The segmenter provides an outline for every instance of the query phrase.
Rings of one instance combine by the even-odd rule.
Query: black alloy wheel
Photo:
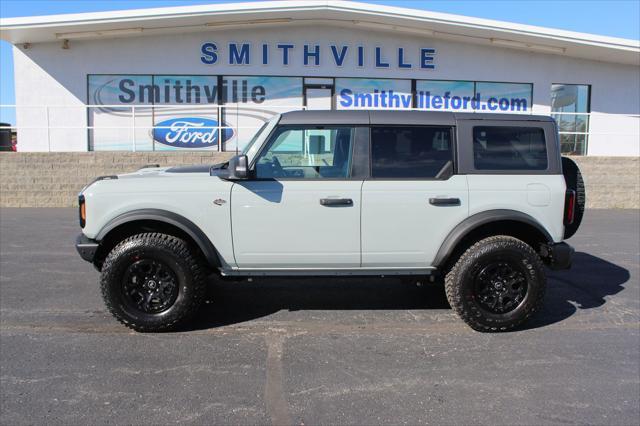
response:
[[[496,314],[504,314],[515,310],[524,299],[526,295],[528,286],[526,278],[520,265],[512,261],[506,260],[496,260],[490,262],[485,266],[480,268],[474,277],[473,294],[480,306],[487,311]]]
[[[173,305],[178,295],[178,280],[173,270],[163,262],[152,259],[141,259],[133,262],[127,269],[123,277],[123,295],[129,306],[144,313],[151,314],[157,314],[165,311]]]

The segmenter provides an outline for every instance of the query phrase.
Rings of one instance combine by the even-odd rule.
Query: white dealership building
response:
[[[16,109],[19,151],[178,150],[200,149],[234,151],[243,147],[262,123],[277,112],[301,109],[399,108],[467,112],[485,112],[554,115],[559,125],[563,152],[580,155],[635,156],[640,155],[640,42],[631,40],[431,12],[351,2],[316,0],[226,4],[3,19],[0,23],[0,36],[13,44],[16,94]]]

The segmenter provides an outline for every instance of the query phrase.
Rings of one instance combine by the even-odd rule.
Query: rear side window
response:
[[[451,129],[446,127],[406,126],[392,127],[371,127],[371,148],[372,164],[371,173],[373,178],[434,178],[452,159]]]
[[[531,127],[482,126],[473,128],[473,141],[474,165],[477,170],[547,170],[547,153],[544,132],[543,128]]]

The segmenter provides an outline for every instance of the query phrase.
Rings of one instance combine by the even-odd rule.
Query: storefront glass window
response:
[[[122,150],[126,151],[139,150],[149,150],[153,147],[150,132],[152,125],[152,109],[153,99],[149,94],[153,84],[151,75],[90,75],[88,81],[88,104],[101,106],[88,108],[89,136],[89,149],[98,151],[102,150],[111,151]],[[135,112],[136,128],[134,132],[132,124]]]
[[[470,81],[439,81],[435,80],[429,81],[419,81],[416,82],[416,92],[417,108],[428,110],[471,110],[473,105],[471,105],[474,94],[474,82]]]
[[[351,109],[407,109],[412,107],[411,80],[371,79],[345,78],[335,78],[336,107],[338,110]]]
[[[417,80],[416,85],[416,105],[418,109],[458,111],[472,112],[477,111],[485,112],[530,113],[532,104],[532,84],[524,83],[483,82],[457,81]]]
[[[261,126],[277,113],[303,109],[302,78],[294,77],[271,77],[237,76],[230,77],[183,75],[90,75],[88,79],[88,103],[105,106],[89,108],[90,134],[90,150],[125,150],[129,151],[191,149],[205,149],[218,150],[221,143],[226,151],[242,150]]]
[[[531,113],[532,103],[532,84],[526,83],[511,83],[489,82],[476,82],[475,96],[480,100],[480,110],[486,112],[528,113]]]
[[[303,108],[302,83],[302,78],[297,77],[239,76],[224,76],[222,80],[224,99],[224,110],[223,121],[228,127],[233,129],[233,135],[229,138],[225,138],[223,145],[225,151],[241,151],[249,142],[261,126],[276,114],[294,110],[299,110]]]
[[[560,84],[553,84],[551,88],[551,107],[552,115],[557,121],[561,139],[561,149],[563,153],[578,155],[585,155],[587,147],[589,128],[590,98],[590,85]]]
[[[220,139],[219,134],[224,133],[225,129],[220,127],[217,107],[219,103],[217,87],[217,76],[153,75],[153,84],[162,92],[154,101],[153,115],[154,127],[150,133],[154,144],[153,149],[158,151],[173,150],[196,144],[202,149],[216,149]]]
[[[301,77],[188,75],[88,75],[88,104],[101,106],[89,108],[90,136],[90,150],[160,150],[193,149],[240,151],[249,143],[259,128],[276,114],[304,108],[304,81]],[[414,109],[483,112],[530,113],[532,101],[532,84],[518,83],[430,80],[415,80],[415,95],[412,91],[412,79],[334,78],[323,83],[330,85],[333,80],[333,89],[326,89],[335,94],[332,103],[336,109]],[[558,116],[562,132],[585,133],[588,126],[587,115]],[[582,100],[588,99],[588,95],[579,94],[574,110],[585,111]]]

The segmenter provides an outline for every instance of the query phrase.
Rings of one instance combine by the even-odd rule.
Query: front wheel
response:
[[[455,312],[470,326],[475,330],[489,332],[510,330],[522,324],[541,307],[546,287],[546,278],[543,264],[538,255],[529,245],[518,239],[508,236],[494,236],[479,241],[465,251],[445,277],[445,288],[448,301]]]
[[[203,300],[205,291],[205,270],[202,260],[190,250],[186,242],[179,238],[159,233],[145,233],[132,236],[119,243],[109,254],[105,260],[101,275],[101,287],[103,298],[108,309],[119,321],[128,327],[140,332],[154,332],[170,330],[185,322],[196,312]]]

